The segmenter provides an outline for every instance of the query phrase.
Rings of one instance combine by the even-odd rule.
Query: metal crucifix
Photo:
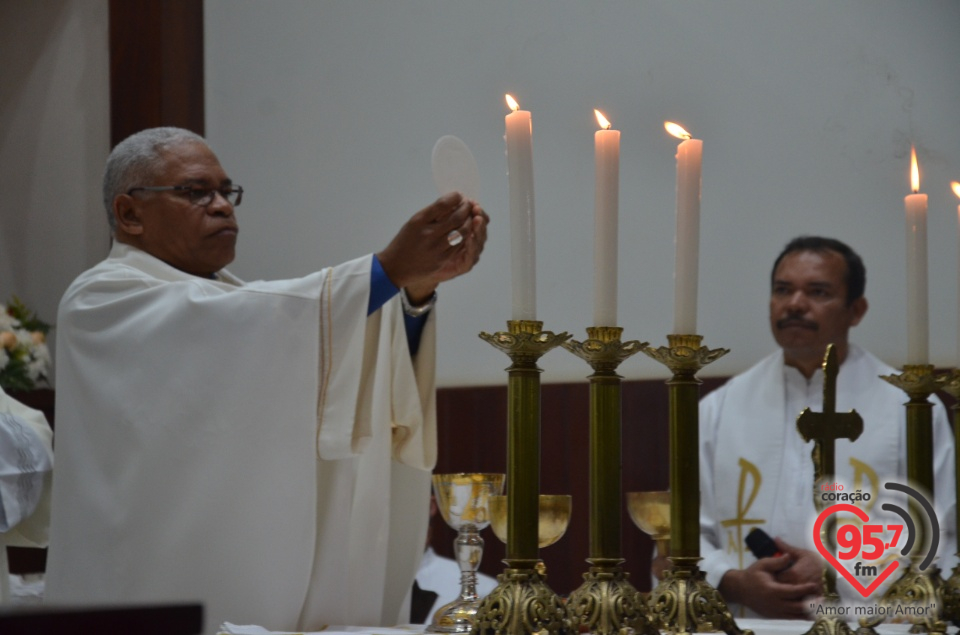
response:
[[[806,408],[797,419],[797,429],[805,441],[815,441],[812,456],[814,467],[814,503],[818,512],[824,508],[824,504],[819,494],[819,486],[826,481],[833,481],[835,477],[835,447],[837,439],[848,439],[854,442],[863,431],[863,419],[855,410],[845,413],[836,413],[836,382],[839,368],[834,344],[827,345],[823,364],[824,380],[822,412],[818,413]],[[836,588],[836,572],[828,567],[824,569],[824,598],[828,600],[839,600]],[[832,551],[835,546],[832,537],[832,523],[827,523],[822,530],[827,534],[824,542]]]

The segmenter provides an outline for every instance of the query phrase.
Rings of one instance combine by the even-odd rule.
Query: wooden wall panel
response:
[[[543,384],[541,399],[541,493],[572,494],[573,514],[568,532],[557,544],[540,551],[548,569],[548,582],[556,592],[566,595],[580,585],[589,553],[588,482],[589,387],[586,379],[581,383]],[[436,472],[506,471],[506,424],[507,398],[505,386],[447,388],[438,390],[439,455]],[[622,445],[623,491],[668,490],[668,393],[664,379],[623,382],[622,399]],[[622,510],[622,552],[633,583],[639,590],[650,590],[649,569],[653,542],[633,525],[624,506]],[[503,570],[504,547],[488,529],[482,535],[487,545],[480,571],[495,576]],[[438,553],[452,557],[455,533],[438,517],[433,519],[432,544]],[[722,383],[724,379],[707,379],[702,387],[702,395]]]
[[[186,128],[204,135],[203,0],[109,0],[111,147],[131,134],[145,128],[168,125]]]

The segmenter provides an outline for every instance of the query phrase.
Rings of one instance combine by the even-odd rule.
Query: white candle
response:
[[[599,111],[594,110],[602,129],[595,133],[595,223],[594,246],[594,326],[617,326],[618,236],[619,165],[620,141],[620,131],[610,129],[610,124]]]
[[[505,135],[508,170],[511,234],[512,309],[512,320],[536,320],[535,259],[535,227],[532,155],[532,125],[530,112],[519,110],[519,105],[508,94],[506,98],[512,112],[505,117],[506,131]]]
[[[679,144],[677,153],[676,236],[675,294],[674,305],[674,334],[696,334],[700,209],[702,146],[702,140],[694,139],[680,126],[668,122],[664,125],[670,133],[685,140]]]
[[[956,367],[960,369],[960,319],[958,319],[957,328],[958,326],[957,341],[957,356]],[[960,198],[960,182],[951,182],[952,191]],[[960,278],[958,278],[958,307],[957,316],[960,316]],[[958,245],[960,245],[960,206],[958,206]],[[958,271],[960,271],[960,252],[958,252]]]
[[[919,174],[915,150],[912,149],[911,170],[911,178],[913,193],[905,197],[907,252],[907,319],[908,335],[906,364],[923,365],[928,363],[929,348],[928,341],[928,300],[926,219],[928,202],[927,195],[919,193]]]

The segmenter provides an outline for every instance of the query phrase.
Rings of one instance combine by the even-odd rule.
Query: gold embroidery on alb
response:
[[[720,521],[721,526],[727,528],[735,528],[732,530],[728,529],[727,536],[728,543],[727,552],[737,552],[740,570],[744,568],[744,533],[743,529],[745,525],[757,525],[765,523],[765,519],[755,519],[747,518],[747,514],[760,490],[762,482],[762,475],[756,465],[742,457],[739,459],[740,471],[737,499],[737,514],[735,518]],[[753,486],[744,504],[745,493],[747,486],[748,475],[752,477]]]

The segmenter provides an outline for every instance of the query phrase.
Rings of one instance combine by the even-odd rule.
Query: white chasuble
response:
[[[711,585],[718,587],[724,573],[731,568],[744,569],[755,561],[743,539],[754,526],[794,546],[815,551],[812,533],[817,514],[814,501],[813,441],[804,442],[797,429],[796,420],[804,408],[822,412],[823,374],[819,368],[808,382],[796,369],[784,365],[780,350],[702,399],[700,407],[701,538],[701,567]],[[858,411],[865,428],[857,441],[836,441],[835,478],[845,493],[870,493],[870,501],[858,504],[875,520],[880,513],[880,499],[906,507],[906,503],[882,487],[888,482],[906,483],[905,393],[879,377],[897,372],[863,349],[851,344],[848,355],[840,367],[837,380],[836,412]],[[955,490],[952,434],[942,402],[935,400],[934,417],[935,505],[941,529],[940,565],[953,565]],[[845,601],[865,600],[844,578],[838,576],[838,590]]]
[[[207,633],[223,622],[259,624],[273,630],[317,630],[325,624],[390,625],[407,620],[400,612],[424,546],[436,442],[433,317],[428,317],[417,358],[410,359],[398,297],[367,317],[371,255],[294,280],[243,283],[223,271],[213,281],[185,274],[137,249],[117,243],[107,260],[78,277],[62,299],[57,324],[57,453],[46,598],[49,603],[113,603],[203,601]]]
[[[43,548],[47,546],[50,517],[50,490],[52,463],[52,431],[43,413],[18,402],[0,389],[0,603],[8,602],[10,598],[7,546]]]

